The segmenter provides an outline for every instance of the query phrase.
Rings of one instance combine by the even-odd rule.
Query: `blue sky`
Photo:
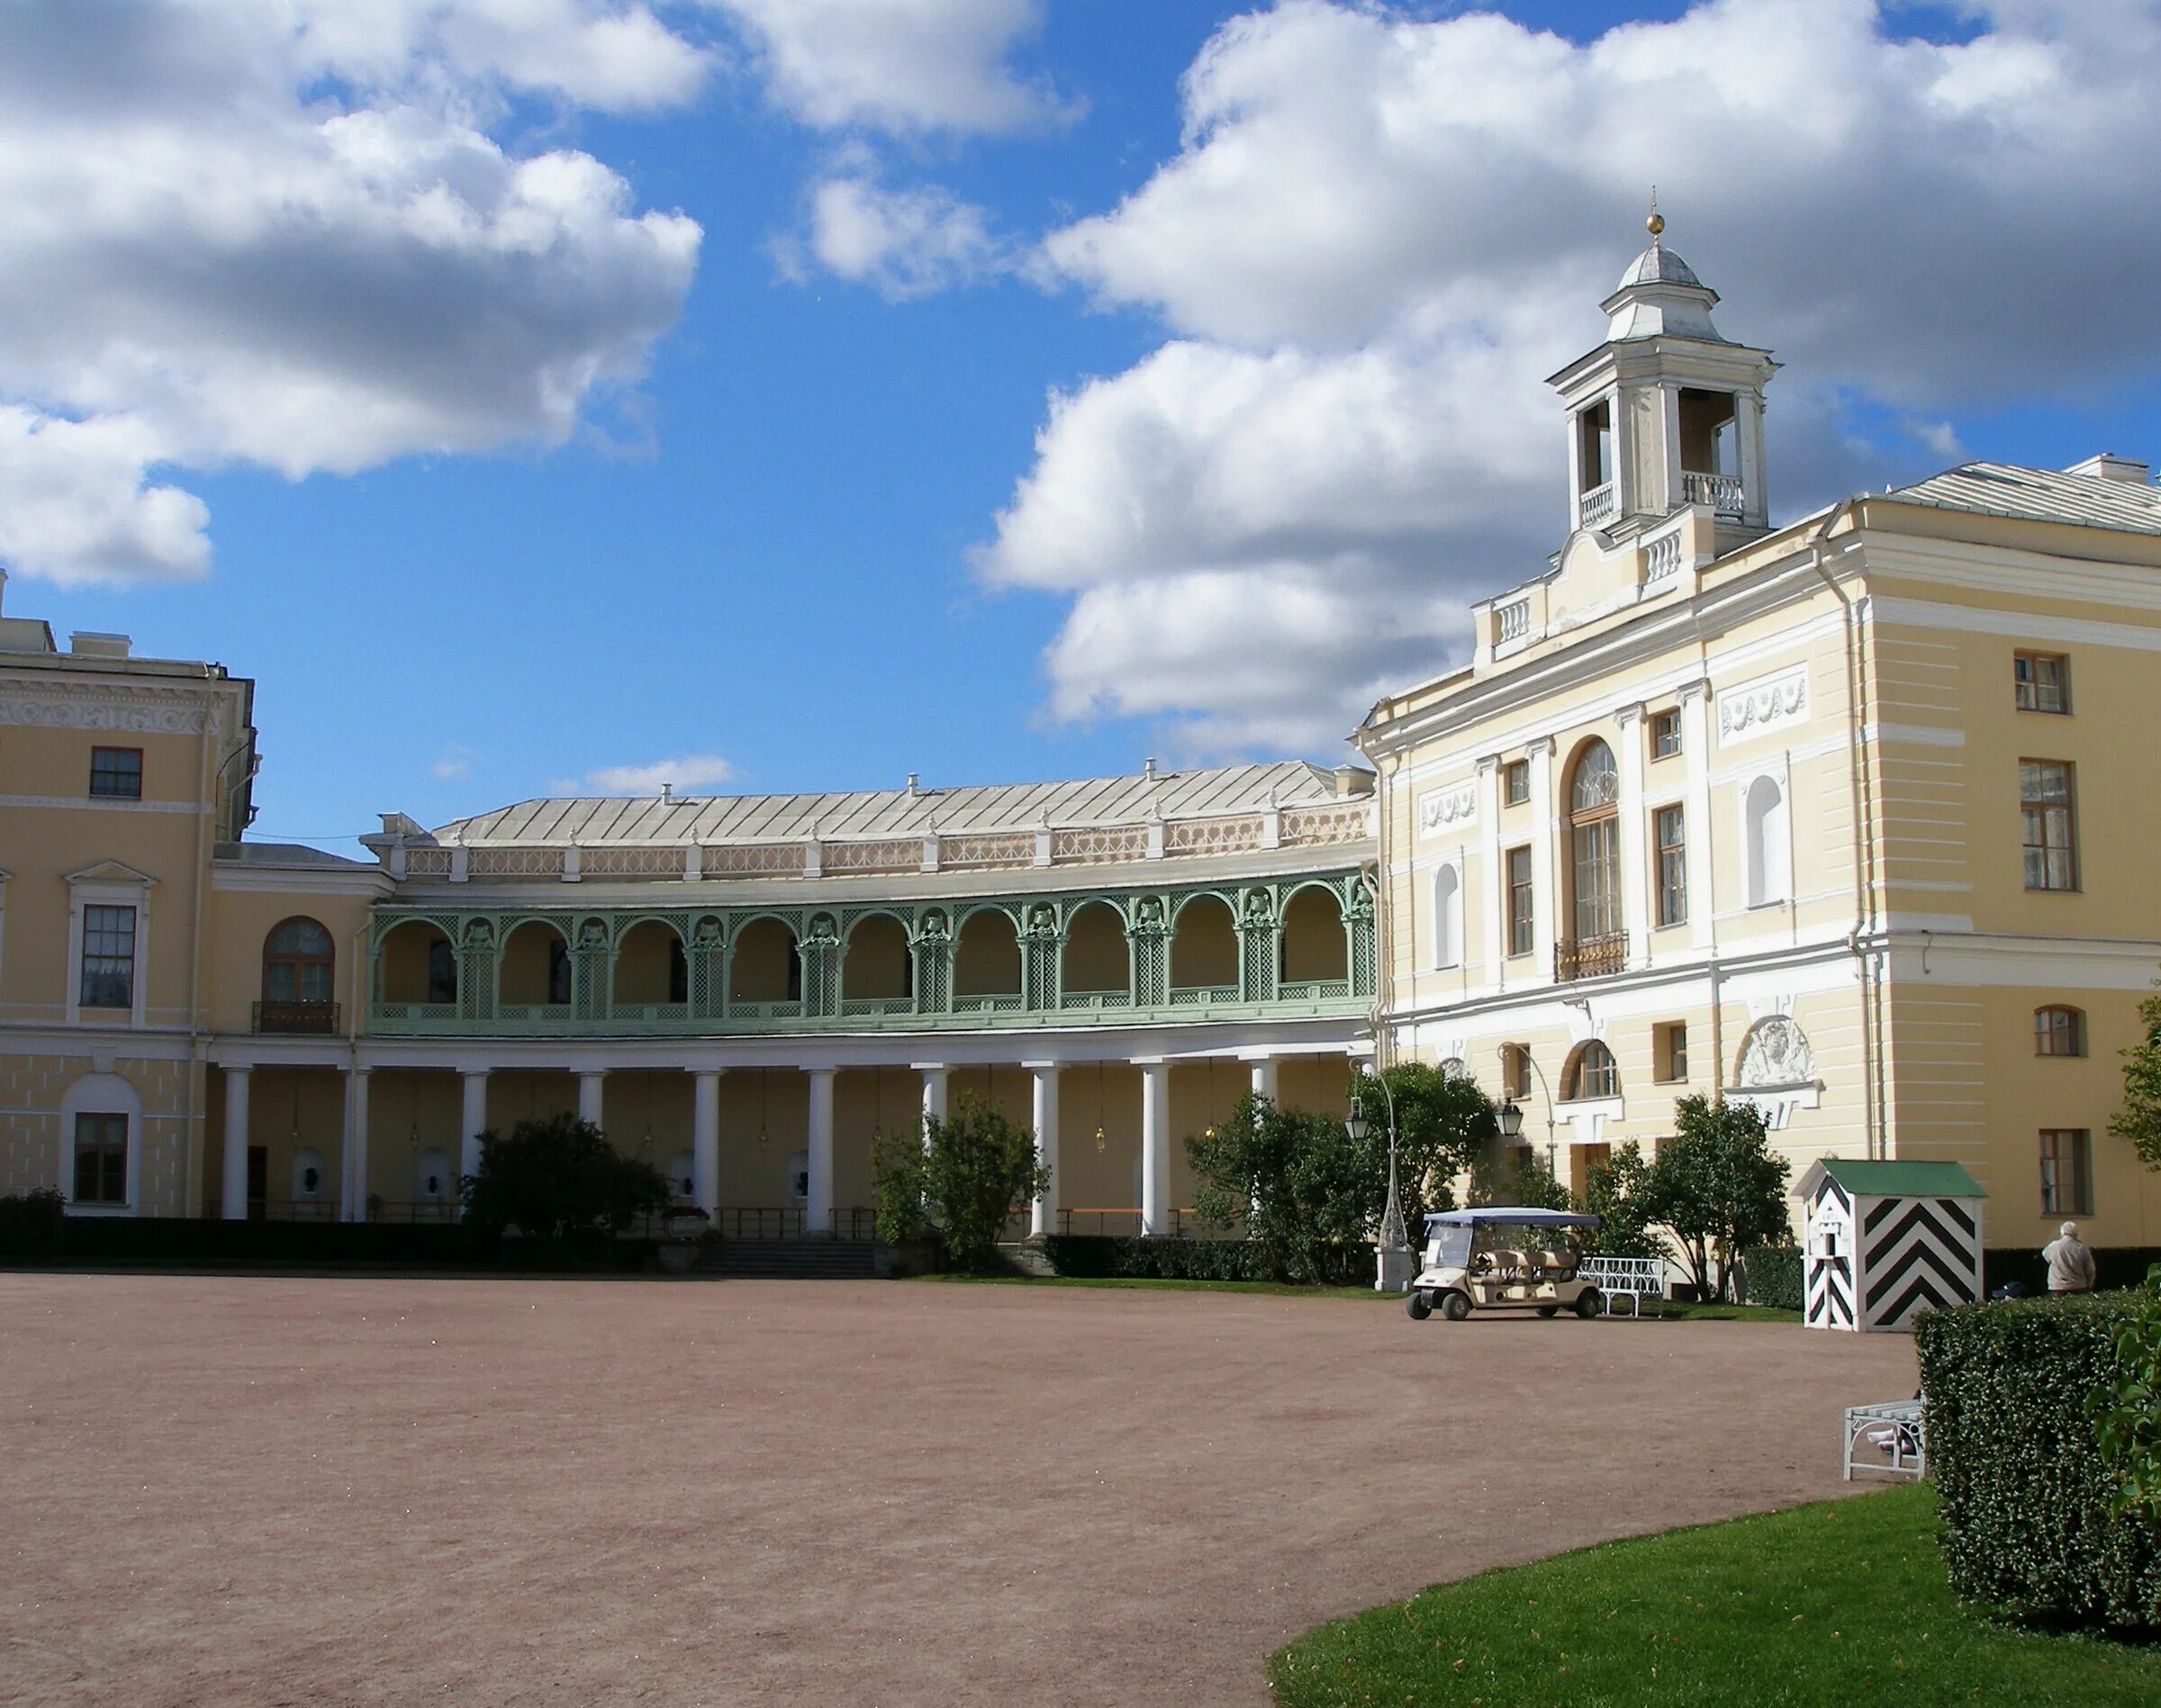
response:
[[[2161,129],[2139,85],[2161,23],[2135,0],[1880,10],[1857,0],[1733,0],[1704,8],[1567,5],[1239,7],[1180,0],[387,0],[366,10],[79,1],[14,8],[1,32],[0,222],[23,239],[0,259],[0,547],[10,613],[134,634],[142,651],[215,658],[258,681],[261,832],[337,845],[394,808],[430,822],[565,786],[624,789],[661,761],[703,786],[776,791],[1055,776],[1283,750],[1331,760],[1363,702],[1460,654],[1465,601],[1533,573],[1561,528],[1561,432],[1542,375],[1600,336],[1596,305],[1636,248],[1653,178],[1679,249],[1724,295],[1721,329],[1781,354],[1769,420],[1774,502],[1785,513],[1973,456],[2060,465],[2097,450],[2161,452],[2161,364],[2148,286],[2161,239],[2149,166]]]

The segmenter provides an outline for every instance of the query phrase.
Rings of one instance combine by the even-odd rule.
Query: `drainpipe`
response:
[[[1826,541],[1836,526],[1852,511],[1853,499],[1840,500],[1810,539],[1811,567],[1840,603],[1843,623],[1849,731],[1849,783],[1854,827],[1853,865],[1855,918],[1846,944],[1855,961],[1861,989],[1865,1147],[1867,1157],[1876,1160],[1885,1152],[1881,987],[1872,970],[1872,949],[1876,933],[1875,806],[1862,735],[1868,685],[1855,602],[1826,566]]]

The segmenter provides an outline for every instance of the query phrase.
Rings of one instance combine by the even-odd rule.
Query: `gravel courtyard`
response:
[[[78,1703],[1265,1703],[1264,1656],[1313,1622],[1460,1575],[1599,1540],[1836,1494],[1840,1408],[1913,1391],[1911,1342],[1762,1324],[1505,1320],[1413,1324],[1396,1306],[1346,1299],[927,1284],[279,1279],[0,1274],[0,1701]]]

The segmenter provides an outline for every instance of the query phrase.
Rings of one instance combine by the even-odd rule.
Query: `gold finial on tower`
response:
[[[1658,210],[1655,184],[1650,191],[1650,210],[1646,223],[1646,227],[1655,244],[1659,239],[1667,224]]]

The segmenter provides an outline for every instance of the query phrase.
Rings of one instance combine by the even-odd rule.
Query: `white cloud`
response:
[[[696,265],[700,229],[683,215],[635,211],[628,184],[591,155],[566,149],[520,155],[490,136],[484,122],[514,91],[627,110],[686,98],[703,74],[705,50],[667,32],[646,6],[595,0],[232,1],[32,0],[0,10],[0,547],[19,570],[69,581],[201,574],[207,561],[204,508],[159,473],[251,462],[286,474],[355,471],[405,454],[562,442],[597,397],[641,375],[652,342],[675,321]]]
[[[462,745],[451,744],[443,748],[429,768],[431,776],[440,781],[461,781],[470,774],[473,750]]]
[[[1042,28],[1042,0],[708,0],[744,29],[755,43],[772,100],[808,124],[827,130],[860,127],[895,132],[1006,132],[1063,122],[1080,112],[1043,80],[1024,78],[1008,63],[1016,47]]]
[[[1199,751],[1314,746],[1345,728],[1378,684],[1402,685],[1465,651],[1464,603],[1535,573],[1564,529],[1562,422],[1542,376],[1604,336],[1596,304],[1627,261],[1647,185],[1658,182],[1672,243],[1726,296],[1722,330],[1776,347],[1789,367],[1771,390],[1771,496],[1786,512],[1958,449],[1957,411],[2153,375],[2161,360],[2149,285],[2161,253],[2161,202],[2129,194],[2120,164],[2161,155],[2148,70],[2161,59],[2161,7],[2152,0],[2021,1],[1983,9],[1984,34],[1959,47],[1895,39],[1868,0],[1713,0],[1672,23],[1627,24],[1582,46],[1486,13],[1422,22],[1379,5],[1290,0],[1223,25],[1187,74],[1182,148],[1117,208],[1051,234],[1038,263],[1108,305],[1152,310],[1180,337],[1129,370],[1053,394],[1034,460],[977,561],[989,583],[1057,590],[1074,602],[1045,659],[1053,717],[1159,717]],[[1887,422],[1876,443],[1844,424],[1850,399]]]
[[[732,779],[736,769],[723,756],[699,755],[662,760],[646,764],[601,767],[587,773],[582,785],[586,793],[615,796],[658,795],[665,782],[681,792],[713,788]],[[574,782],[556,784],[558,793],[577,793],[580,786]]]
[[[866,172],[829,176],[812,189],[808,248],[818,262],[837,277],[873,286],[891,302],[918,296],[1004,271],[1012,264],[1008,249],[991,235],[984,211],[935,185],[901,189],[889,189]]]

